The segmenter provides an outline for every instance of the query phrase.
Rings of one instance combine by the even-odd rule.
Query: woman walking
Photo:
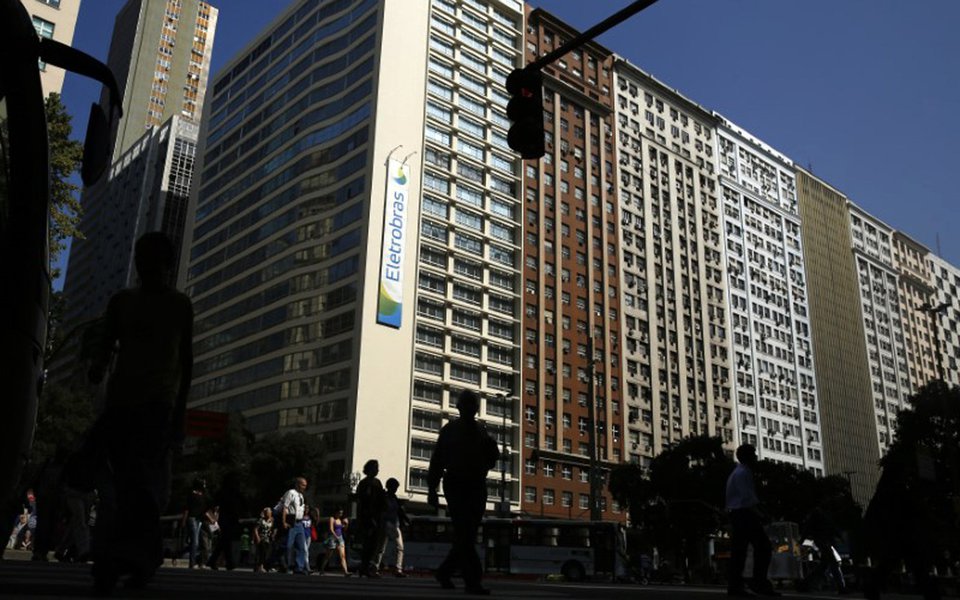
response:
[[[329,561],[335,552],[338,554],[341,566],[344,576],[350,576],[351,574],[347,566],[344,534],[349,525],[349,520],[343,516],[343,508],[337,507],[333,516],[329,517],[327,537],[324,542],[327,549],[324,557],[320,565],[318,565],[318,575],[323,575]]]

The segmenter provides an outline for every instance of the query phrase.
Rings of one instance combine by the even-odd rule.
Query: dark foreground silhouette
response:
[[[429,502],[434,508],[439,506],[437,489],[442,480],[453,528],[453,540],[450,552],[436,573],[436,577],[444,588],[453,588],[451,577],[458,566],[462,573],[467,593],[485,595],[490,592],[481,586],[482,566],[474,546],[478,529],[484,513],[487,498],[486,473],[495,465],[499,455],[496,443],[475,418],[479,408],[479,398],[475,393],[465,390],[459,396],[457,407],[461,417],[446,424],[441,430],[431,459],[428,476]]]
[[[104,334],[88,376],[92,383],[100,383],[112,358],[116,361],[107,385],[104,410],[88,436],[84,452],[94,469],[100,500],[93,547],[95,590],[108,595],[121,577],[127,577],[127,587],[144,587],[162,562],[162,545],[159,519],[168,502],[170,490],[170,450],[183,441],[185,405],[191,377],[192,354],[191,345],[193,315],[190,300],[168,284],[175,261],[174,247],[165,235],[156,231],[142,236],[135,245],[135,262],[141,285],[119,292],[110,299],[105,317]]]

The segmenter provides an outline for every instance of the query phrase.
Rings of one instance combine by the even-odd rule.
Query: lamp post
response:
[[[501,475],[500,498],[499,512],[501,516],[505,517],[509,516],[510,511],[508,502],[506,499],[506,463],[510,456],[507,444],[507,408],[510,398],[504,394],[498,394],[497,397],[499,401],[502,417],[502,428],[501,432],[502,438],[502,445],[500,461],[501,467]],[[513,403],[509,403],[511,407]]]

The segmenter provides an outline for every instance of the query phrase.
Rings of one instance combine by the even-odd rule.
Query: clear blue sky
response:
[[[956,206],[960,198],[960,38],[960,0],[661,0],[600,38],[601,43],[705,107],[717,111],[823,178],[863,208],[935,250],[938,232],[942,257],[960,266],[960,248]],[[288,4],[279,0],[213,0],[220,10],[214,49],[212,74],[240,50]],[[74,46],[105,60],[114,17],[124,0],[83,0]],[[537,0],[532,3],[546,9],[581,31],[628,4],[628,0]],[[79,134],[84,129],[89,103],[99,97],[96,88],[70,74],[62,92]]]

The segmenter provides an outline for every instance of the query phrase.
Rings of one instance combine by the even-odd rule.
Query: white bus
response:
[[[558,574],[571,581],[579,581],[586,578],[605,579],[623,579],[628,575],[625,547],[625,532],[622,524],[614,522],[593,522],[570,520],[485,518],[482,523],[477,539],[477,550],[486,572],[544,576]],[[452,527],[449,517],[414,517],[404,535],[405,568],[413,570],[435,570],[447,555],[452,541]]]

